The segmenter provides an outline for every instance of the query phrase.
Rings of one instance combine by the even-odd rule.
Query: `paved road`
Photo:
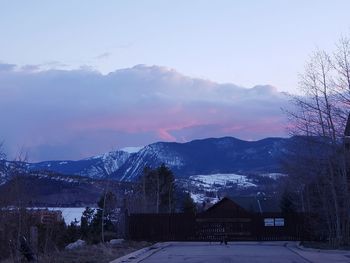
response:
[[[224,245],[204,243],[182,243],[173,243],[159,250],[153,251],[156,252],[140,260],[135,261],[137,262],[148,263],[158,263],[162,262],[167,263],[250,263],[308,263],[312,262],[319,263],[343,263],[350,262],[350,257],[344,254],[323,253],[312,251],[303,251],[297,248],[295,243],[290,243],[287,247],[285,242],[255,243],[232,243],[226,246]],[[346,254],[350,255],[350,252]]]
[[[202,263],[225,262],[249,263],[263,263],[267,262],[272,263],[279,263],[283,262],[288,263],[310,263],[299,255],[284,246],[266,245],[262,245],[230,244],[226,246],[217,244],[177,244],[165,248],[147,258],[140,262],[147,263],[163,262],[170,263],[188,262],[191,263]]]

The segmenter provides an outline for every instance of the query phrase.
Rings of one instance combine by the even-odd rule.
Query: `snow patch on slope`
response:
[[[209,201],[211,203],[215,203],[219,201],[220,199],[217,197],[208,197],[203,193],[194,193],[190,192],[191,198],[192,198],[194,202],[198,204],[203,202],[205,201]]]
[[[120,181],[129,181],[138,176],[142,174],[144,167],[149,166],[153,168],[160,166],[163,163],[171,169],[178,168],[184,165],[184,161],[182,156],[173,151],[164,143],[156,143],[144,147],[137,153],[133,155],[129,159],[126,163],[127,165],[121,173]]]
[[[119,150],[122,151],[126,152],[130,154],[139,152],[143,147],[125,147]]]
[[[86,161],[93,160],[97,162],[94,164],[88,165],[84,170],[83,168],[79,174],[79,175],[83,176],[87,176],[93,178],[100,178],[108,176],[118,170],[125,162],[130,156],[131,155],[129,152],[118,150],[120,151],[114,151],[106,153],[96,156],[85,159],[83,160],[88,160]]]
[[[235,184],[239,187],[244,188],[252,187],[256,187],[257,185],[251,182],[251,181],[248,177],[244,175],[234,174],[212,174],[210,175],[194,175],[189,177],[189,179],[193,181],[196,185],[207,189],[209,190],[213,189],[213,186],[221,186],[219,187]]]
[[[263,173],[265,174],[261,174],[258,176],[264,177],[268,177],[275,180],[279,179],[279,178],[287,176],[287,174],[279,173]]]

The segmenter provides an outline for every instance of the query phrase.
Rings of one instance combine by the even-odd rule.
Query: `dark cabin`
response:
[[[220,240],[224,237],[229,240],[239,239],[241,240],[250,239],[253,234],[252,227],[253,229],[253,215],[246,210],[235,202],[230,199],[225,197],[204,212],[198,214],[196,218],[197,228],[197,237],[201,240]]]
[[[277,239],[283,237],[291,236],[295,231],[294,226],[290,222],[298,222],[288,216],[283,215],[280,210],[278,201],[272,198],[248,196],[249,197],[226,197],[221,200],[205,211],[198,214],[196,218],[197,228],[197,238],[204,240],[220,240],[223,236],[228,240],[254,240],[267,238],[273,240],[273,238]]]
[[[128,217],[128,228],[129,238],[137,240],[168,241],[172,240],[181,241],[188,241],[192,240],[201,241],[222,241],[223,239],[227,241],[242,240],[300,240],[304,238],[305,231],[303,229],[303,216],[299,214],[284,214],[280,212],[276,200],[266,198],[248,197],[236,197],[232,199],[225,197],[215,204],[203,212],[197,214],[187,213],[163,214],[130,214]]]
[[[261,213],[259,214],[268,213],[281,213],[280,204],[279,200],[276,200],[276,198],[267,197],[263,196],[230,196],[229,198],[247,211],[251,213]]]
[[[199,217],[208,218],[246,218],[251,216],[249,212],[245,209],[232,200],[226,197],[225,197],[203,212],[198,215]]]

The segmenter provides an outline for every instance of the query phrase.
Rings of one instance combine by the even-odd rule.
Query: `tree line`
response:
[[[44,224],[38,221],[35,215],[26,208],[31,205],[30,194],[21,193],[29,191],[20,183],[16,184],[19,178],[26,176],[23,167],[0,167],[2,173],[10,173],[15,187],[14,192],[5,200],[0,200],[0,233],[0,260],[9,257],[15,262],[20,262],[24,255],[25,251],[22,247],[31,243],[31,229],[34,227],[38,233],[37,235],[38,241],[35,251],[40,254],[50,255],[53,251],[64,249],[66,245],[79,239],[85,240],[89,244],[105,243],[114,238],[127,238],[126,227],[126,218],[128,213],[162,213],[185,212],[192,213],[196,212],[196,206],[189,194],[176,187],[173,172],[163,164],[155,168],[145,167],[143,173],[131,187],[124,190],[118,189],[118,185],[112,184],[107,179],[95,207],[87,207],[80,218],[68,224],[61,222],[56,222],[52,224]]]
[[[181,189],[177,189],[172,171],[163,164],[158,167],[153,169],[149,167],[145,167],[142,174],[138,179],[131,192],[127,193],[123,196],[123,200],[117,200],[117,196],[113,192],[112,188],[103,193],[100,199],[97,203],[97,208],[87,207],[83,213],[80,228],[77,224],[75,227],[76,232],[75,236],[83,239],[91,243],[105,242],[113,238],[127,238],[127,234],[126,229],[127,225],[127,215],[130,213],[173,213],[177,212],[190,213],[196,213],[197,207],[190,195]]]
[[[350,244],[350,179],[348,138],[344,134],[350,110],[350,39],[343,37],[337,43],[335,49],[331,53],[323,50],[316,50],[310,57],[306,64],[304,73],[300,74],[299,94],[290,96],[292,108],[286,111],[290,122],[289,131],[295,138],[289,148],[287,157],[284,164],[289,176],[287,190],[297,208],[309,215],[308,222],[315,239],[327,241],[333,248]]]

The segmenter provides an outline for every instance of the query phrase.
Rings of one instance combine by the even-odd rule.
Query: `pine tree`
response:
[[[95,212],[93,208],[87,207],[86,208],[83,213],[81,219],[81,230],[83,238],[87,239],[88,238],[92,235],[92,224],[94,217]]]
[[[196,213],[197,210],[196,205],[194,201],[191,197],[190,193],[186,193],[185,197],[182,204],[182,212],[187,213]]]
[[[284,191],[281,198],[280,204],[280,208],[282,212],[282,213],[287,214],[291,214],[296,212],[296,208],[293,201],[292,195],[286,191]]]
[[[160,203],[159,203],[161,211],[170,213],[174,211],[174,201],[175,181],[174,176],[171,170],[163,164],[157,169],[157,171],[160,182]]]
[[[142,191],[145,211],[150,211],[158,213],[161,212],[166,212],[170,213],[174,211],[174,201],[175,183],[174,176],[171,170],[163,164],[156,169],[152,169],[148,167],[145,167],[143,175],[141,179],[142,187]]]
[[[101,237],[102,242],[104,242],[105,235],[104,232],[107,231],[115,231],[114,225],[113,223],[113,219],[115,219],[117,214],[117,200],[115,194],[109,191],[104,194],[101,197],[97,204],[98,206],[97,210],[92,221],[92,226],[95,237],[96,235],[100,235]]]

